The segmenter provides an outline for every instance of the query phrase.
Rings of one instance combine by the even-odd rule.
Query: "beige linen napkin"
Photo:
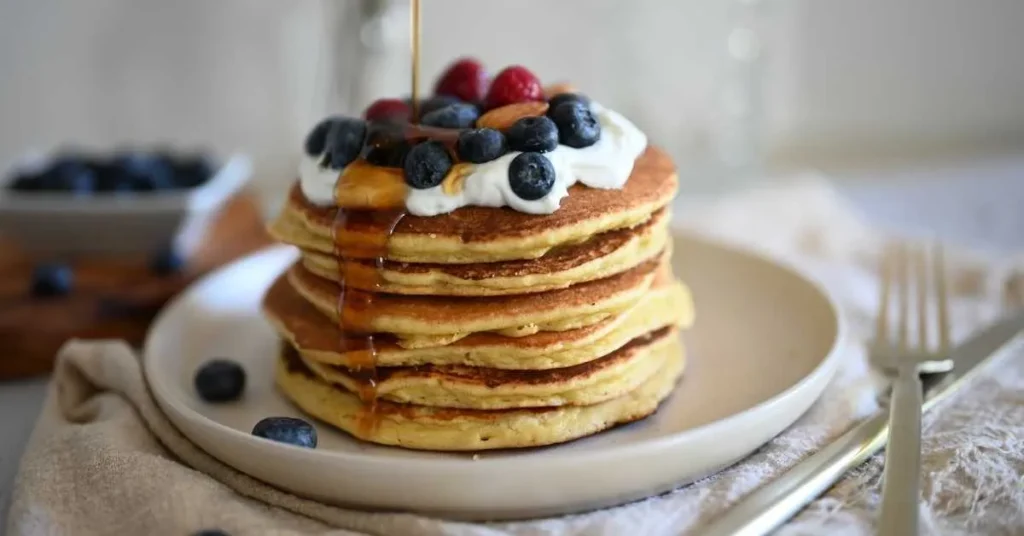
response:
[[[478,536],[580,534],[609,535],[630,534],[665,535],[694,532],[748,492],[776,476],[877,408],[873,377],[860,344],[869,334],[876,297],[874,257],[883,237],[863,224],[823,181],[811,178],[745,192],[711,203],[684,204],[677,217],[685,227],[752,247],[801,265],[833,292],[848,320],[853,337],[837,376],[823,398],[798,422],[746,460],[715,475],[670,493],[616,508],[567,517],[524,522],[481,524],[458,523],[409,514],[370,513],[325,506],[276,490],[227,467],[194,446],[165,419],[148,393],[136,355],[122,343],[72,341],[61,352],[45,408],[22,461],[9,516],[9,534],[151,534],[188,535],[205,528],[219,528],[231,534],[342,534]],[[968,389],[925,419],[923,527],[930,534],[1021,534],[1024,527],[1024,354],[1016,352],[1004,356]],[[782,529],[783,534],[870,534],[877,505],[882,457],[877,456],[851,474]],[[955,330],[960,337],[996,317],[1006,297],[1024,287],[1014,274],[1015,260],[957,255],[951,260],[955,291],[952,303]],[[341,482],[337,485],[360,486],[359,482]]]

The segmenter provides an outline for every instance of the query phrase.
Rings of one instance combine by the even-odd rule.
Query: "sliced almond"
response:
[[[336,205],[343,208],[358,209],[377,209],[394,208],[404,206],[408,187],[405,183],[401,169],[373,165],[361,160],[357,160],[345,168],[341,173],[335,188]]]
[[[474,165],[470,163],[458,163],[453,166],[442,182],[442,190],[445,194],[453,196],[457,195],[463,191],[466,178],[472,172]]]
[[[499,130],[504,130],[510,127],[521,118],[541,116],[545,114],[549,105],[545,102],[523,102],[508,105],[488,111],[484,115],[477,119],[476,126],[479,128],[491,128]]]
[[[546,99],[550,99],[557,95],[565,93],[578,93],[576,87],[568,83],[558,83],[547,86],[543,90]]]

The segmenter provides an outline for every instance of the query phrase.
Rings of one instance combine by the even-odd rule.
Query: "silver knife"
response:
[[[702,535],[736,535],[749,536],[766,534],[786,521],[819,496],[849,470],[859,465],[882,448],[888,439],[888,414],[879,412],[856,426],[773,481],[754,491],[709,524],[697,530]],[[954,393],[1024,330],[1024,311],[1018,311],[975,334],[951,351],[950,356],[956,364],[950,372],[923,377],[924,399],[922,412],[926,412],[938,403]]]

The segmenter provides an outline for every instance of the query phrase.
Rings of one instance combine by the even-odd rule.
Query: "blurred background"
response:
[[[526,65],[547,82],[566,80],[631,118],[677,157],[688,189],[713,189],[754,181],[792,169],[819,169],[843,178],[843,170],[901,166],[987,154],[1024,154],[1024,31],[1024,2],[1013,0],[584,0],[542,1],[423,0],[424,90],[451,59],[466,54],[480,57],[495,71],[512,62]],[[68,146],[104,149],[130,143],[158,143],[250,153],[255,162],[255,182],[271,206],[293,177],[301,139],[311,124],[328,111],[358,112],[377,96],[408,93],[408,4],[400,0],[0,0],[0,166],[6,168],[26,152]]]

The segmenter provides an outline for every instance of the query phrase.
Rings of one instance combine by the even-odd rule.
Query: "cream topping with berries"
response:
[[[502,70],[489,82],[479,62],[465,58],[450,66],[435,88],[436,96],[420,103],[417,124],[409,124],[412,113],[407,102],[396,99],[381,99],[368,108],[363,119],[333,117],[324,120],[309,133],[299,168],[301,190],[311,203],[354,209],[401,208],[416,216],[435,216],[468,206],[503,207],[530,214],[549,214],[558,209],[569,188],[578,182],[596,189],[622,189],[632,172],[635,159],[646,149],[647,137],[625,117],[569,90],[544,91],[536,77],[524,67],[516,65]],[[474,103],[482,103],[485,114]]]
[[[559,208],[561,199],[568,195],[568,188],[577,182],[593,188],[619,189],[624,186],[632,170],[634,161],[646,149],[647,137],[634,124],[620,114],[591,102],[591,108],[600,123],[602,131],[600,139],[591,146],[578,149],[560,144],[552,151],[541,154],[551,162],[555,172],[555,182],[549,193],[539,199],[526,201],[512,191],[509,179],[509,164],[521,151],[512,151],[494,160],[481,164],[468,164],[470,171],[462,170],[462,186],[459,192],[446,192],[443,185],[425,189],[408,188],[405,204],[409,213],[420,216],[431,216],[446,213],[465,206],[508,207],[518,211],[534,214],[550,214]],[[301,189],[310,202],[321,205],[337,204],[336,186],[343,173],[320,165],[321,156],[303,155],[299,170]]]
[[[579,149],[562,145],[542,155],[550,161],[555,171],[554,184],[549,193],[537,200],[525,200],[512,191],[509,179],[509,165],[521,152],[512,151],[490,162],[474,165],[473,170],[465,176],[461,192],[454,195],[444,192],[443,186],[426,189],[410,189],[406,199],[406,207],[412,215],[431,216],[449,212],[464,206],[509,207],[517,211],[534,214],[549,214],[557,210],[562,199],[568,195],[568,188],[577,182],[593,188],[618,189],[623,187],[632,170],[635,159],[643,152],[647,144],[646,136],[634,125],[618,113],[591,103],[602,129],[601,138],[593,145]]]

